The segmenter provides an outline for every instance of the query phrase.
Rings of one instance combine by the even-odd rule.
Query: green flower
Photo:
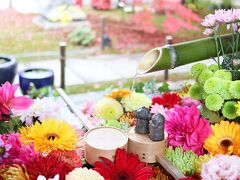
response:
[[[223,105],[222,112],[223,116],[226,117],[226,118],[232,120],[230,119],[235,119],[237,116],[237,112],[236,114],[237,109],[236,107],[237,103],[233,101],[229,101],[227,102]]]
[[[116,100],[112,98],[108,97],[105,97],[103,98],[97,102],[95,108],[95,112],[96,116],[102,119],[107,120],[116,120],[120,118],[123,114],[123,109],[120,103]]]
[[[220,78],[222,80],[232,80],[232,73],[228,71],[224,70],[217,70],[214,74],[213,76],[216,77]]]
[[[221,119],[219,116],[217,112],[212,111],[207,108],[205,107],[207,106],[203,106],[202,110],[201,111],[201,115],[207,119],[208,119],[210,123],[220,123]]]
[[[120,122],[116,120],[109,120],[105,121],[106,122],[102,125],[106,126],[109,126],[119,128],[120,126]]]
[[[196,81],[199,75],[203,70],[207,68],[207,66],[206,65],[202,63],[198,63],[198,64],[193,65],[191,69],[191,74],[195,79]]]
[[[219,78],[215,77],[211,77],[213,78],[210,78],[206,81],[204,85],[204,89],[207,94],[218,93],[220,90],[222,86],[222,82]]]
[[[232,81],[230,84],[229,90],[231,95],[235,98],[238,99],[240,99],[240,80],[236,80],[238,81]]]
[[[214,64],[211,65],[207,68],[213,72],[218,71],[216,70],[220,70],[219,69],[218,65]]]
[[[223,80],[222,83],[222,87],[219,92],[219,93],[224,100],[228,100],[232,99],[232,97],[229,91],[229,89],[231,81],[229,80]]]
[[[202,99],[206,99],[206,98],[208,95],[203,89],[202,95]]]
[[[122,103],[124,108],[125,108],[125,111],[130,112],[134,111],[142,107],[149,107],[151,105],[151,101],[145,94],[139,93],[133,92],[135,93],[131,93],[129,96],[122,98],[121,103]]]
[[[213,72],[211,70],[207,69],[204,70],[200,73],[198,77],[198,81],[200,84],[204,84],[206,80],[212,77],[213,76]]]
[[[216,94],[211,94],[210,96],[209,94],[205,100],[205,104],[208,109],[212,111],[216,111],[220,110],[222,106],[224,101],[222,97],[220,95]]]
[[[190,97],[192,97],[192,98],[197,100],[201,100],[203,91],[203,88],[198,84],[196,83],[194,84],[190,87],[189,92]]]
[[[195,162],[197,159],[197,155],[195,154],[191,151],[185,151],[184,153],[182,147],[177,147],[174,151],[172,147],[170,147],[166,149],[166,156],[169,161],[174,165],[184,174],[188,176],[190,176],[194,174],[196,170],[196,167]]]

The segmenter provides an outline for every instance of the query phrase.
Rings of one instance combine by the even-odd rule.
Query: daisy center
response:
[[[54,140],[59,138],[59,136],[58,135],[54,133],[49,133],[51,134],[47,134],[47,139],[50,140]]]
[[[121,172],[117,174],[116,180],[130,180],[131,179],[127,173],[125,172]]]
[[[220,139],[219,145],[225,148],[227,148],[233,145],[233,143],[231,139],[226,138],[221,140]]]

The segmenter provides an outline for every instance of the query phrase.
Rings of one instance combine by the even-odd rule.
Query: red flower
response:
[[[181,97],[176,93],[168,93],[164,92],[162,96],[156,96],[152,98],[152,105],[157,104],[162,105],[166,108],[170,109],[174,107],[174,105],[179,104],[179,103],[181,99]]]
[[[30,180],[36,180],[39,175],[45,176],[47,179],[52,178],[54,178],[55,175],[59,174],[60,178],[60,180],[64,180],[66,175],[67,174],[74,169],[71,165],[64,161],[59,157],[51,154],[50,153],[47,157],[39,156],[26,165],[27,172],[29,176]]]
[[[69,164],[73,169],[78,167],[82,167],[82,162],[80,157],[77,153],[76,151],[60,151],[56,150],[58,151],[53,151],[48,155],[53,155],[59,157],[60,157],[61,160]]]
[[[95,166],[94,170],[95,170],[104,177],[105,180],[123,180],[121,179],[128,180],[146,180],[152,177],[153,177],[154,173],[153,172],[152,167],[144,165],[146,164],[142,162],[140,162],[138,155],[131,154],[127,154],[125,149],[118,149],[117,148],[114,162],[113,162],[106,158],[102,157],[99,158],[103,161],[99,161],[95,162],[94,166]]]
[[[33,101],[32,99],[28,98],[23,96],[17,97],[14,96],[15,92],[18,87],[18,85],[12,85],[8,82],[6,82],[6,83],[1,86],[3,87],[0,87],[0,121],[10,120],[9,119],[10,114],[11,116],[11,109],[22,110],[27,108],[32,105]]]

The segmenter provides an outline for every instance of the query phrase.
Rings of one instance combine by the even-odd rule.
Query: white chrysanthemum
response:
[[[139,93],[130,93],[132,94],[128,96],[123,98],[121,101],[121,104],[122,102],[124,109],[125,107],[125,111],[130,112],[134,111],[142,107],[149,107],[151,105],[151,101],[145,94]]]
[[[104,180],[104,178],[97,172],[91,169],[83,168],[75,168],[75,169],[66,175],[66,180]]]
[[[66,121],[71,124],[81,128],[82,126],[74,115],[62,100],[58,98],[49,97],[45,97],[41,99],[35,99],[33,105],[26,110],[21,110],[15,111],[13,112],[15,116],[20,116],[21,121],[26,123],[27,125],[31,125],[33,122],[33,118],[37,118],[40,122],[44,119],[51,118],[53,118]]]

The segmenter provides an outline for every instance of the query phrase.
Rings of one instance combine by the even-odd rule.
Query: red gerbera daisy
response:
[[[45,176],[47,179],[52,178],[54,178],[55,175],[59,174],[60,178],[58,179],[63,180],[64,180],[66,175],[67,174],[74,169],[71,165],[64,161],[59,157],[51,154],[50,153],[47,157],[39,156],[26,165],[27,172],[29,176],[30,180],[36,180],[39,175]]]
[[[69,164],[73,169],[78,167],[82,167],[82,162],[80,156],[75,152],[77,151],[62,151],[56,150],[58,151],[53,151],[48,155],[53,155],[58,157],[63,161]]]
[[[117,148],[114,162],[113,162],[106,158],[102,157],[99,158],[103,161],[99,161],[95,162],[94,166],[95,166],[94,170],[95,170],[104,177],[105,180],[146,180],[152,177],[153,177],[154,174],[151,166],[146,166],[146,164],[142,162],[140,162],[138,155],[132,154],[127,154],[125,149],[118,149]]]
[[[181,100],[181,98],[178,94],[173,92],[174,93],[169,93],[165,92],[161,95],[163,96],[156,96],[152,98],[152,105],[156,104],[163,105],[164,107],[169,109],[174,107],[174,105],[179,104],[180,100]]]

